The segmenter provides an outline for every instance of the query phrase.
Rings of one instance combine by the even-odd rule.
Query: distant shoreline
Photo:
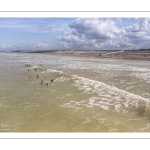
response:
[[[15,50],[17,51],[13,51],[11,52],[28,53],[45,53],[54,55],[71,56],[88,57],[106,58],[111,58],[122,59],[145,60],[150,60],[150,50]]]

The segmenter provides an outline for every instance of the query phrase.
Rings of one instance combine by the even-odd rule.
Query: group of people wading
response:
[[[40,84],[50,85],[51,82],[55,82],[54,81],[52,78],[50,81],[46,81],[46,84],[43,79]],[[28,78],[33,80],[33,76],[29,75],[31,76]],[[27,64],[26,66],[30,67],[32,65]],[[34,77],[38,79],[39,77],[39,75],[36,75],[38,76]],[[37,70],[37,68],[35,68],[35,73]],[[29,72],[29,69],[28,70]]]

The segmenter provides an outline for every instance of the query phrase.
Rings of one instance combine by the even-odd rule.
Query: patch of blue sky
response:
[[[0,18],[0,33],[2,38],[0,39],[0,43],[4,43],[2,44],[9,43],[14,43],[14,41],[20,43],[24,42],[25,43],[32,43],[41,42],[41,40],[50,40],[55,39],[56,36],[60,36],[62,31],[68,27],[69,22],[70,22],[75,19],[69,18]]]

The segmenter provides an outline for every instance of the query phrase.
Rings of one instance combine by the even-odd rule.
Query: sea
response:
[[[43,53],[28,53],[6,52],[0,52],[0,132],[79,132],[150,132],[150,61],[141,60],[115,59],[109,58],[84,57],[70,56],[54,55]]]

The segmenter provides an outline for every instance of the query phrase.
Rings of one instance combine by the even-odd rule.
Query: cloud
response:
[[[33,47],[42,48],[46,48],[50,47],[50,44],[46,43],[36,43],[38,44],[34,44]]]
[[[40,24],[38,25],[38,29],[44,31],[52,31],[52,29],[48,23],[43,23],[45,24]]]
[[[86,49],[90,49],[92,48],[97,49],[104,48],[104,46],[107,42],[107,40],[109,40],[117,38],[121,38],[124,33],[124,29],[123,31],[122,28],[118,28],[113,20],[109,19],[89,18],[79,18],[74,21],[70,23],[69,28],[70,26],[71,31],[64,31],[62,36],[57,37],[57,40],[59,40],[61,45],[65,48]]]
[[[133,49],[146,48],[150,48],[150,18],[75,18],[68,18],[70,19],[64,18],[50,18],[40,19],[1,19],[0,28],[1,36],[8,38],[2,38],[0,45],[0,49],[23,49],[40,50],[45,49],[43,50],[58,49],[93,49],[97,50],[102,49]],[[16,44],[2,44],[4,43],[8,43],[13,41],[11,40],[19,42]],[[20,35],[24,35],[21,39]],[[25,44],[21,44],[21,42],[25,42]],[[46,42],[40,42],[42,41],[48,41]]]
[[[8,49],[13,47],[13,45],[11,44],[0,44],[0,48],[3,49]]]
[[[150,19],[148,18],[141,18],[136,20],[138,21],[134,24],[130,26],[128,26],[123,28],[125,31],[125,36],[128,38],[133,38],[142,39],[142,38],[144,39],[146,35],[150,33]]]
[[[144,46],[144,43],[146,47],[149,45],[148,42],[150,38],[150,19],[148,18],[140,18],[134,19],[134,23],[132,19],[127,19],[124,21],[131,21],[130,25],[129,26],[127,22],[125,22],[125,26],[123,26],[123,19],[115,19],[95,18],[77,18],[69,24],[70,30],[71,31],[67,31],[65,30],[62,35],[62,36],[57,37],[57,39],[62,47],[62,48],[71,49],[129,49],[140,48]],[[119,25],[121,21],[122,26],[119,26]]]
[[[137,49],[144,48],[149,48],[150,46],[149,42],[150,38],[150,18],[137,18],[135,23],[134,24],[123,28],[125,32],[124,36],[124,40],[125,38],[127,42],[131,44],[132,45],[128,47],[130,48],[134,48],[133,49],[135,48]]]
[[[49,43],[38,43],[34,44],[0,44],[0,50],[42,50],[45,49],[43,50],[55,49],[56,48],[53,44]]]
[[[121,31],[115,24],[115,22],[109,19],[105,19],[93,18],[95,19],[89,18],[90,19],[84,18],[79,18],[77,19],[70,24],[69,27],[75,29],[75,33],[76,32],[79,34],[84,35],[89,39],[105,39],[114,38],[120,36]]]
[[[138,20],[139,28],[140,30],[144,30],[145,31],[150,32],[150,18],[139,18]]]

